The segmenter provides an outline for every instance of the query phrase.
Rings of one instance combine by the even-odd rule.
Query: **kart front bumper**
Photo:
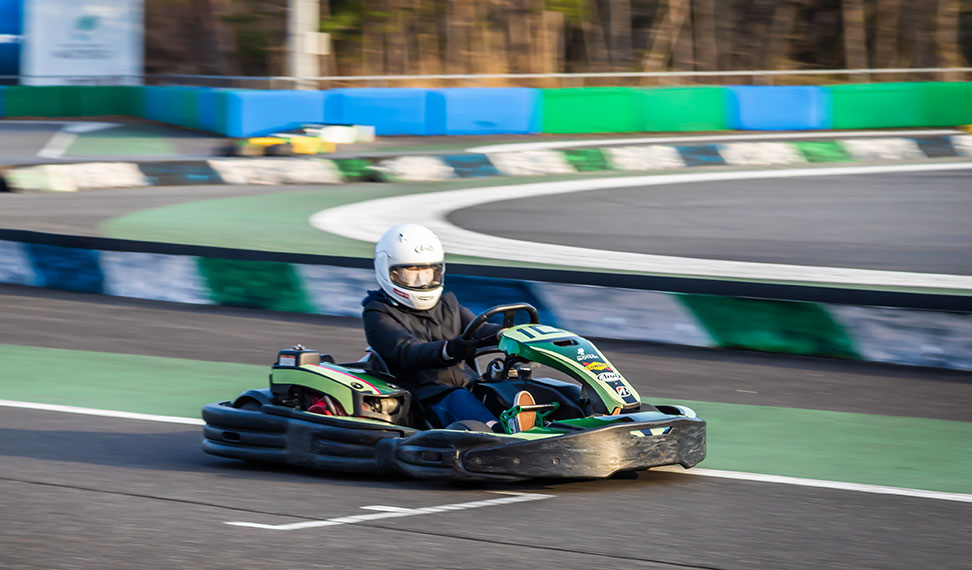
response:
[[[674,418],[650,422],[624,422],[605,427],[539,439],[513,441],[488,434],[477,434],[458,439],[447,436],[451,432],[440,430],[422,432],[408,438],[380,442],[379,447],[393,447],[393,461],[388,461],[397,470],[418,478],[481,479],[516,480],[534,478],[606,478],[618,472],[642,470],[652,467],[677,464],[689,468],[702,461],[706,455],[705,421],[695,418]]]

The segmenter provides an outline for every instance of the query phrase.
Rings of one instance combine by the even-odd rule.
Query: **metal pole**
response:
[[[289,0],[287,15],[287,66],[286,75],[293,79],[294,88],[307,89],[312,88],[312,83],[308,78],[316,77],[319,73],[317,41],[317,33],[319,26],[319,0]]]

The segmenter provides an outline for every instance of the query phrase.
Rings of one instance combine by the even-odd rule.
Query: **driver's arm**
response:
[[[366,309],[363,316],[366,339],[368,343],[385,361],[391,369],[399,371],[441,368],[454,364],[455,360],[447,360],[444,356],[445,340],[425,342],[419,340],[400,323],[384,312]]]

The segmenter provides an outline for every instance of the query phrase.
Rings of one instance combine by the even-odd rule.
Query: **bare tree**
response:
[[[715,0],[696,0],[693,8],[695,23],[694,27],[695,57],[697,68],[704,71],[714,71],[718,69],[715,11]]]
[[[658,71],[665,68],[674,48],[680,32],[686,19],[689,15],[690,0],[668,0],[667,9],[661,23],[656,26],[650,49],[643,63],[643,70],[648,71]]]
[[[874,54],[874,66],[880,68],[892,68],[898,66],[899,56],[899,41],[901,21],[901,0],[877,0],[876,7],[876,36]]]
[[[866,38],[865,14],[863,0],[842,0],[845,64],[848,69],[861,69],[866,68],[868,64]],[[863,80],[867,79],[856,75]]]
[[[936,39],[938,59],[938,65],[944,67],[962,67],[963,59],[958,42],[959,0],[939,0],[936,21]],[[961,80],[960,72],[943,72],[940,78],[945,81],[954,81]]]

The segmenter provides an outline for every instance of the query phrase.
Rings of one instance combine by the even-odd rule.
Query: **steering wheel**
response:
[[[526,312],[529,318],[528,323],[539,323],[539,315],[537,309],[533,306],[527,303],[515,303],[517,304],[500,305],[490,308],[476,316],[466,327],[462,333],[462,338],[468,340],[472,340],[476,338],[476,334],[488,321],[493,316],[499,314],[503,314],[503,329],[508,328],[514,325],[515,317],[519,311]],[[474,357],[466,360],[467,365],[474,370],[478,372],[478,366]],[[476,355],[480,354],[479,350]]]

